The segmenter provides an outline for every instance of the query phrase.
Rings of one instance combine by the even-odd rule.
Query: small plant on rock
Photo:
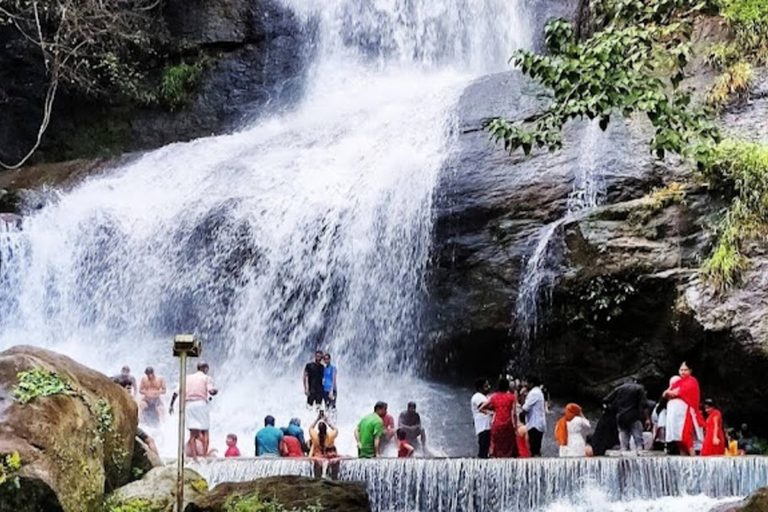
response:
[[[54,372],[39,368],[33,368],[18,374],[19,382],[13,389],[13,395],[15,400],[23,405],[38,397],[46,397],[58,395],[76,395],[70,383],[62,378]]]
[[[17,487],[20,485],[19,479],[16,473],[21,469],[22,463],[21,458],[18,452],[14,452],[4,457],[0,455],[0,485],[10,481]]]
[[[299,509],[296,508],[288,509],[282,504],[270,499],[261,497],[258,492],[255,492],[244,496],[240,495],[230,496],[224,504],[224,512],[320,512],[324,509],[320,504],[314,505]]]

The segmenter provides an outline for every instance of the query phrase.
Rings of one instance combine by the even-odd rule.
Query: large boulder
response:
[[[712,509],[710,512],[768,512],[768,488],[760,488],[744,500],[734,503],[723,504]]]
[[[333,512],[369,512],[371,508],[365,484],[354,482],[335,482],[323,479],[317,479],[295,476],[279,476],[238,483],[223,483],[218,485],[211,491],[187,506],[184,512],[225,512],[227,500],[254,499],[279,503],[287,510],[299,509],[303,510],[318,506],[324,511]]]
[[[4,484],[0,485],[0,511],[40,511],[89,512],[100,506],[105,492],[115,489],[131,480],[131,461],[137,425],[137,406],[125,392],[104,375],[81,365],[65,356],[34,347],[15,347],[0,353],[0,460],[19,455],[22,466],[13,470]],[[14,396],[23,371],[38,378],[27,387],[28,402],[24,403]],[[63,384],[57,388],[51,384]]]
[[[170,511],[174,509],[176,503],[177,479],[177,470],[176,466],[157,467],[150,471],[140,480],[131,483],[118,489],[115,493],[111,495],[107,502],[115,505],[142,502],[147,510],[160,511]],[[188,503],[202,497],[207,490],[207,483],[204,478],[192,469],[184,468],[184,502]]]

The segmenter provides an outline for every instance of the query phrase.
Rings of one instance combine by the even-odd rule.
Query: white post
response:
[[[184,492],[185,436],[185,407],[186,385],[187,355],[186,351],[180,352],[180,376],[179,397],[180,401],[179,406],[178,437],[177,481],[177,512],[183,512]]]

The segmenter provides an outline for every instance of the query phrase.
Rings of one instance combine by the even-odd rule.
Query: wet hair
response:
[[[708,398],[703,401],[703,404],[706,408],[707,406],[715,408],[716,406],[714,399]]]
[[[275,424],[275,419],[273,416],[269,415],[268,414],[265,418],[264,422],[266,426],[274,426]]]
[[[132,387],[133,384],[130,378],[126,376],[121,374],[112,378],[111,380],[125,389]]]
[[[680,365],[681,366],[685,365],[689,370],[693,371],[693,366],[692,366],[686,361],[682,361]]]
[[[475,381],[475,387],[476,391],[483,391],[483,390],[488,379],[484,378],[477,378]]]
[[[326,449],[327,429],[327,424],[324,422],[320,422],[318,425],[318,433],[319,449],[321,454],[325,454]]]
[[[327,352],[325,354],[324,352],[324,357],[327,358],[331,359],[329,358],[331,358],[331,354]]]
[[[406,432],[404,429],[400,428],[396,430],[396,435],[398,439],[399,440],[405,440],[406,438]]]
[[[205,367],[205,369],[209,369],[210,368],[207,362],[203,361],[200,361],[197,365],[197,369],[198,371],[202,371]]]
[[[508,379],[504,378],[500,378],[498,382],[497,389],[501,392],[505,392],[510,390],[510,383]]]
[[[409,410],[410,409],[413,408],[414,410],[417,406],[417,404],[415,402],[411,401],[412,402],[408,402],[407,406]]]
[[[294,417],[289,421],[289,425],[293,425],[300,426],[301,424],[300,419],[296,417]]]
[[[236,444],[237,440],[237,436],[234,434],[231,433],[226,435],[227,439],[232,439]]]
[[[388,408],[388,404],[387,403],[382,401],[378,401],[375,405],[374,408],[374,412],[379,410]]]
[[[126,365],[121,368],[121,373],[128,374],[130,373],[130,367]]]
[[[153,367],[149,366],[145,368],[145,374],[148,375],[154,374],[154,371]]]
[[[315,355],[319,354],[324,355],[324,354],[323,350],[319,350],[319,349],[315,351]]]

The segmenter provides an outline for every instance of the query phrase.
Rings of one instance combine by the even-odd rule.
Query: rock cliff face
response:
[[[584,123],[570,126],[562,152],[509,156],[478,129],[482,118],[497,114],[520,120],[537,109],[537,89],[513,73],[483,79],[465,91],[460,111],[462,126],[458,150],[440,186],[436,228],[436,257],[432,275],[433,373],[469,377],[499,374],[510,360],[515,371],[540,370],[554,395],[573,400],[598,400],[626,376],[638,376],[655,399],[683,359],[689,361],[702,384],[702,393],[720,401],[732,425],[747,421],[764,430],[768,425],[763,410],[768,388],[761,376],[768,370],[764,344],[768,333],[767,259],[761,246],[752,247],[752,266],[740,287],[720,296],[700,279],[697,269],[712,247],[708,229],[722,206],[704,187],[677,187],[691,171],[676,162],[655,160],[646,148],[647,132],[641,124],[616,120],[605,134]],[[530,269],[528,263],[549,226],[553,231],[539,272],[544,274],[539,300],[538,334],[526,342],[519,329],[519,295]],[[746,119],[764,118],[766,106],[760,91],[766,86],[759,81],[752,102],[735,106],[723,117],[727,129],[750,130]],[[600,189],[596,208],[583,208],[584,168],[594,171],[590,178]]]
[[[35,159],[53,161],[92,156],[115,155],[127,151],[151,148],[221,132],[270,111],[288,106],[300,96],[305,66],[310,50],[309,37],[303,25],[276,0],[168,0],[162,15],[173,45],[184,55],[205,59],[207,63],[202,80],[187,107],[173,112],[162,108],[149,108],[101,99],[95,100],[63,87],[57,98],[51,124]],[[7,162],[17,159],[31,147],[38,131],[46,79],[38,50],[25,42],[9,27],[0,27],[0,159]]]

